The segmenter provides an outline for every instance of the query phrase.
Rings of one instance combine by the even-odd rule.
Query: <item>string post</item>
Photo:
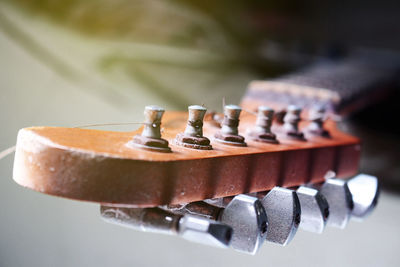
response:
[[[157,106],[153,105],[145,106],[144,113],[144,126],[141,134],[134,136],[133,140],[128,143],[133,145],[133,146],[148,150],[156,151],[161,152],[171,152],[168,141],[161,138],[161,131],[160,129],[162,117],[165,111],[162,107]]]
[[[204,117],[207,111],[206,107],[199,105],[192,105],[188,107],[188,119],[186,127],[184,132],[177,135],[175,139],[176,144],[182,146],[189,148],[207,150],[213,149],[211,145],[210,146],[210,141],[207,137],[203,136],[203,123]]]
[[[299,106],[291,105],[287,108],[287,112],[284,118],[284,123],[283,128],[289,138],[305,141],[304,134],[300,131],[299,130],[299,123],[301,120],[300,113],[301,115],[302,110]]]
[[[239,117],[242,110],[240,106],[234,105],[225,105],[224,108],[224,118],[222,122],[222,126],[220,131],[215,134],[216,141],[220,142],[224,144],[239,146],[246,146],[245,139],[244,137],[239,135],[238,127],[239,125]]]
[[[254,141],[270,143],[274,144],[278,144],[279,142],[276,138],[276,134],[272,133],[271,128],[274,116],[274,110],[271,108],[267,106],[259,106],[258,108],[256,121],[255,126],[249,133],[249,135]]]
[[[309,115],[310,124],[307,128],[307,132],[311,134],[320,136],[325,137],[330,137],[330,132],[325,129],[324,128],[324,123],[326,119],[326,110],[323,106],[319,105],[311,109]]]

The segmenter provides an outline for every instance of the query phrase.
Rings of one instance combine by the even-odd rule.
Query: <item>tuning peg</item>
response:
[[[244,137],[239,135],[238,132],[239,118],[242,108],[236,105],[225,105],[224,108],[224,118],[222,122],[222,129],[215,134],[215,140],[224,144],[232,145],[237,146],[246,146],[245,139]]]
[[[252,254],[255,254],[265,239],[267,230],[267,216],[261,202],[255,197],[244,195],[236,195],[225,208],[222,208],[211,205],[204,202],[195,202],[187,204],[182,210],[185,214],[189,213],[204,216],[210,219],[217,220],[232,227],[233,233],[231,244],[232,248],[241,252]]]
[[[239,195],[234,197],[224,210],[221,217],[221,222],[222,222],[232,227],[234,232],[231,245],[234,249],[251,254],[255,254],[266,238],[268,227],[268,222],[266,213],[261,203],[257,198],[245,195]]]
[[[350,179],[347,183],[353,200],[354,206],[352,213],[353,218],[357,220],[361,220],[368,216],[372,211],[375,207],[377,203],[379,195],[379,185],[377,177],[365,174],[360,174]]]
[[[271,143],[275,144],[279,143],[276,138],[275,134],[271,132],[271,128],[274,114],[274,110],[269,107],[265,106],[259,106],[258,109],[256,124],[255,128],[253,129],[249,132],[249,136],[255,141]]]
[[[295,191],[288,189],[279,187],[275,187],[265,195],[261,200],[263,206],[268,217],[267,241],[280,245],[285,246],[290,243],[297,231],[301,218],[301,213],[302,213],[299,199]]]
[[[186,128],[184,132],[177,135],[175,140],[176,144],[189,148],[198,149],[208,150],[213,149],[208,138],[203,136],[203,121],[205,114],[207,110],[205,107],[197,105],[193,105],[188,107],[189,118],[188,119]]]
[[[325,120],[326,114],[326,109],[322,106],[319,106],[315,107],[310,110],[309,119],[311,121],[308,127],[307,128],[307,132],[312,134],[321,136],[326,137],[330,137],[330,134],[323,126]]]
[[[296,191],[298,196],[301,208],[301,217],[300,228],[306,231],[317,233],[322,233],[325,227],[329,214],[329,206],[327,201],[323,195],[317,190],[313,188],[306,186],[300,186]]]
[[[224,224],[203,218],[189,215],[180,215],[157,208],[121,208],[101,206],[101,215],[104,220],[111,223],[142,231],[167,234],[174,235],[178,235],[185,239],[190,241],[223,248],[228,246],[231,240],[232,234],[232,228]]]
[[[144,126],[141,135],[136,135],[133,139],[131,143],[133,145],[144,149],[162,152],[170,152],[171,150],[168,145],[168,141],[161,138],[161,134],[160,130],[161,120],[164,112],[163,108],[156,106],[152,105],[150,106],[146,106],[144,112]]]
[[[304,134],[298,129],[298,125],[301,120],[300,116],[301,112],[301,108],[293,105],[291,105],[287,108],[287,112],[284,118],[284,123],[283,128],[286,133],[288,137],[299,140],[305,141]]]
[[[348,186],[347,181],[340,179],[328,178],[320,187],[320,193],[324,196],[328,203],[329,207],[329,216],[327,221],[327,225],[343,229],[347,224],[349,220],[354,206],[351,194]]]

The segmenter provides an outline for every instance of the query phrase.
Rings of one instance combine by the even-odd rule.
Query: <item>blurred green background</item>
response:
[[[32,1],[0,1],[0,119],[1,127],[0,150],[14,145],[18,129],[32,125],[71,126],[99,123],[141,122],[144,105],[157,104],[169,109],[185,109],[188,104],[204,104],[210,109],[221,110],[223,96],[230,103],[238,103],[250,80],[275,76],[307,63],[325,53],[328,46],[339,41],[343,44],[395,49],[399,48],[398,14],[395,1],[385,1],[379,6],[370,1],[354,1],[343,5],[334,1],[212,1],[110,0]],[[378,210],[363,224],[351,222],[345,230],[329,229],[322,235],[314,235],[300,231],[287,249],[267,244],[253,257],[227,250],[221,250],[190,243],[174,237],[136,232],[104,223],[100,219],[98,205],[47,196],[20,187],[12,181],[12,156],[0,161],[0,266],[258,266],[398,266],[400,259],[398,252],[400,244],[398,225],[400,218],[399,196],[384,192]],[[111,127],[116,130],[132,130],[132,126]]]

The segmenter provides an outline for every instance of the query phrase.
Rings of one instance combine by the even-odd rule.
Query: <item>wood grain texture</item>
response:
[[[15,181],[21,185],[45,193],[80,200],[97,202],[109,205],[137,207],[149,207],[161,205],[182,203],[212,198],[236,195],[242,193],[262,191],[270,189],[277,185],[287,187],[300,185],[306,182],[321,182],[328,171],[333,170],[341,177],[348,177],[357,173],[360,151],[359,140],[337,130],[335,124],[330,120],[326,124],[332,135],[331,139],[306,135],[307,142],[286,139],[278,126],[272,126],[280,141],[280,145],[255,142],[246,138],[247,147],[236,147],[220,144],[212,138],[219,128],[214,126],[207,116],[204,125],[204,135],[210,138],[213,150],[195,150],[174,145],[174,139],[177,133],[182,132],[186,126],[187,112],[166,112],[163,119],[163,137],[169,141],[173,153],[164,153],[148,151],[127,145],[134,135],[139,134],[140,130],[132,132],[117,132],[72,128],[48,127],[33,127],[20,130],[18,136],[13,175]],[[241,116],[240,133],[247,138],[246,131],[254,126],[255,116],[245,113]],[[307,125],[303,122],[301,128]]]

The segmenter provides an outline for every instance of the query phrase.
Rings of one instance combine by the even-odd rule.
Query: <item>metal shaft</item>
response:
[[[178,235],[188,240],[199,243],[220,247],[227,247],[231,241],[232,235],[232,228],[224,224],[203,218],[189,215],[180,215],[158,208],[120,208],[104,206],[101,206],[101,215],[104,220],[111,223],[142,231],[173,235]]]

